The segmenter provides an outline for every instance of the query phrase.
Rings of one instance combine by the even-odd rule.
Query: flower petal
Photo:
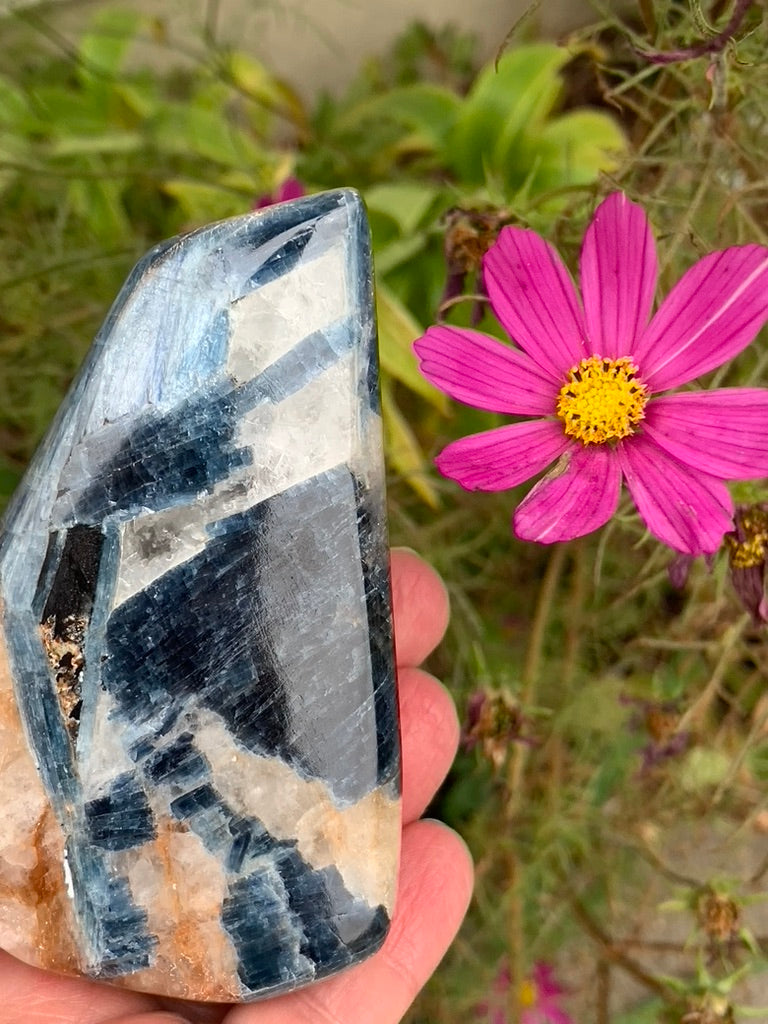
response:
[[[448,445],[435,460],[438,468],[442,474],[460,483],[465,489],[493,491],[508,489],[527,480],[544,469],[562,454],[572,443],[566,436],[559,422],[552,420],[535,420],[512,424],[462,438]]]
[[[757,245],[747,245],[709,254],[690,269],[670,292],[634,349],[643,380],[654,391],[662,391],[677,386],[713,369],[735,356],[751,342],[768,317],[768,249]]]
[[[635,343],[647,324],[654,298],[658,268],[654,240],[644,212],[641,207],[631,202],[622,193],[613,193],[599,206],[585,235],[580,258],[580,279],[589,347],[594,354],[609,358],[632,354]]]
[[[420,360],[420,371],[430,382],[453,398],[466,404],[497,413],[531,415],[554,414],[556,389],[529,357],[490,337],[475,331],[444,326],[432,326],[413,346]]]
[[[656,398],[648,404],[642,430],[668,453],[688,466],[718,478],[736,480],[768,476],[768,389],[728,388],[704,392],[687,392]]]
[[[733,504],[728,490],[721,481],[685,466],[659,448],[654,441],[641,435],[637,435],[630,440],[622,442],[616,448],[627,485],[641,516],[651,533],[673,549],[691,555],[711,553],[718,549],[725,533],[733,528]]]
[[[551,378],[561,383],[567,371],[587,355],[585,323],[577,295],[570,277],[554,248],[532,231],[506,226],[484,257],[483,272],[490,300],[497,317],[513,339]]]
[[[568,540],[590,533],[604,524],[616,510],[620,493],[621,474],[615,451],[608,445],[584,446],[576,443],[569,448],[562,465],[557,466],[538,483],[518,507],[513,522],[515,533],[520,539],[546,543]]]

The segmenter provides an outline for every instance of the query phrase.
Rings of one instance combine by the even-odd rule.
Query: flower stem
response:
[[[544,643],[556,592],[565,561],[567,546],[559,543],[552,553],[540,589],[531,629],[521,680],[522,685],[520,699],[523,711],[534,702],[542,662]],[[523,902],[522,865],[511,843],[508,855],[507,873],[508,883],[508,918],[507,927],[510,982],[507,999],[507,1017],[510,1024],[518,1024],[520,1018],[519,987],[525,974],[524,935],[522,906]],[[518,743],[513,745],[507,771],[505,814],[507,826],[511,832],[521,799],[524,773],[530,748],[527,744]]]
[[[740,28],[749,10],[753,5],[754,0],[736,0],[731,17],[722,31],[716,34],[710,39],[688,48],[665,52],[659,51],[639,51],[640,55],[650,63],[660,65],[677,63],[698,58],[707,55],[714,55],[723,52]]]
[[[547,628],[557,588],[562,572],[568,547],[562,543],[553,550],[541,585],[522,672],[520,702],[524,713],[535,700]],[[506,819],[511,823],[519,805],[523,775],[530,749],[527,744],[515,744],[511,753],[507,778]]]
[[[710,678],[706,685],[698,697],[682,716],[678,725],[678,730],[682,731],[687,728],[694,728],[701,723],[718,692],[726,672],[734,660],[740,656],[739,645],[745,629],[750,621],[750,616],[745,614],[725,632],[720,645],[720,655]]]

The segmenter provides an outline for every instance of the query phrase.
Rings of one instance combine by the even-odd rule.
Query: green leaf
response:
[[[151,133],[157,147],[162,152],[201,157],[213,163],[235,168],[242,168],[260,160],[263,152],[244,134],[228,122],[220,109],[211,110],[180,103],[167,103],[150,122]]]
[[[402,235],[412,234],[417,228],[439,194],[439,189],[417,182],[401,182],[403,183],[381,184],[373,186],[364,193],[365,202],[369,209],[385,214],[397,223]]]
[[[26,95],[4,76],[0,76],[0,127],[18,127],[28,120],[30,115],[29,103]]]
[[[536,44],[509,51],[502,56],[497,67],[490,65],[480,73],[457,118],[446,155],[449,162],[463,181],[478,185],[485,182],[486,167],[495,172],[502,171],[512,149],[523,134],[536,131],[552,109],[563,87],[558,72],[573,57],[570,52],[550,44]]]
[[[66,135],[54,140],[48,149],[48,154],[53,158],[80,156],[91,156],[95,154],[126,154],[138,152],[145,146],[145,142],[141,135],[129,131],[123,132],[116,131],[112,132],[104,132],[94,135]]]
[[[410,390],[428,401],[443,414],[447,414],[449,407],[448,399],[425,379],[418,370],[417,360],[412,348],[413,343],[424,331],[407,309],[383,283],[377,285],[377,309],[380,361],[383,370]]]
[[[383,276],[410,260],[425,248],[427,240],[425,235],[422,234],[395,240],[375,250],[375,264],[378,275]]]
[[[132,44],[141,26],[147,20],[138,11],[120,8],[105,7],[95,15],[88,30],[81,40],[78,52],[80,60],[78,69],[81,80],[90,83],[100,82],[102,89],[105,78],[114,78],[120,70],[127,51]]]
[[[306,128],[307,120],[305,108],[298,94],[286,84],[276,78],[259,62],[242,52],[234,51],[228,55],[226,68],[233,83],[241,92],[263,106],[285,117],[301,129]]]
[[[537,140],[536,151],[538,163],[534,190],[541,191],[572,185],[585,184],[594,180],[600,171],[610,171],[616,169],[627,150],[627,140],[618,124],[608,115],[597,111],[577,110],[568,113],[545,125]]]
[[[120,183],[113,181],[91,178],[71,180],[68,189],[68,196],[72,209],[90,229],[99,241],[106,245],[114,246],[116,241],[132,236],[132,228],[122,203]]]
[[[427,83],[419,83],[397,88],[357,104],[340,117],[335,126],[337,131],[359,130],[368,122],[384,119],[394,121],[418,132],[436,149],[441,148],[461,107],[461,100],[456,94],[447,89]]]
[[[3,507],[15,489],[21,477],[21,473],[9,465],[5,460],[0,457],[0,508]]]
[[[99,134],[108,128],[103,97],[93,92],[78,91],[55,86],[34,89],[33,97],[34,105],[39,111],[39,133],[59,137],[70,135]]]
[[[245,212],[247,207],[239,195],[228,188],[186,179],[174,178],[164,182],[162,187],[164,192],[171,196],[179,203],[187,220],[199,224],[228,218]]]
[[[679,773],[679,780],[683,789],[689,792],[698,792],[719,784],[726,778],[732,763],[726,754],[718,750],[696,747],[686,756]]]
[[[390,383],[382,380],[381,392],[386,454],[390,464],[419,497],[435,510],[440,507],[440,498],[429,477],[427,460],[411,428],[395,402]]]
[[[143,82],[131,81],[119,81],[115,83],[114,91],[128,110],[142,121],[149,119],[156,113],[161,102],[157,94],[156,83],[151,79]]]
[[[624,742],[608,748],[602,759],[599,767],[589,783],[590,801],[594,807],[601,807],[621,787],[627,776],[629,769],[629,761],[632,751],[629,743]]]

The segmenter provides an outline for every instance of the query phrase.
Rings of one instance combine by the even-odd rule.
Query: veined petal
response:
[[[554,420],[535,420],[507,425],[460,439],[448,445],[434,461],[442,474],[457,481],[467,490],[497,491],[511,488],[537,474],[562,454],[573,443],[565,436],[561,424]]]
[[[552,383],[528,356],[480,332],[444,326],[432,326],[414,345],[423,375],[437,387],[455,399],[469,405],[497,413],[531,415],[546,415],[554,413],[556,393]]]
[[[659,448],[654,441],[640,434],[617,445],[617,452],[628,488],[641,516],[651,533],[673,549],[689,555],[709,554],[718,549],[725,533],[733,528],[733,504],[728,490],[720,480],[682,464]]]
[[[518,507],[513,519],[514,531],[520,539],[545,543],[568,540],[590,533],[604,524],[616,510],[620,496],[621,473],[614,449],[607,445],[584,446],[580,444],[572,444],[561,462],[536,485]]]
[[[654,240],[644,211],[620,193],[613,193],[599,206],[585,235],[580,258],[580,279],[588,341],[592,353],[609,358],[631,355],[637,340],[647,324],[654,298],[658,268]]]
[[[562,382],[566,373],[587,355],[585,322],[576,292],[568,272],[553,247],[532,231],[505,226],[494,245],[485,254],[483,265],[484,278],[492,306],[498,319],[516,343],[554,380]]]
[[[768,476],[768,389],[728,388],[704,392],[682,393],[654,398],[646,408],[643,431],[667,452],[686,465],[718,478],[736,480]]]
[[[643,380],[654,392],[667,390],[709,371],[737,355],[751,342],[768,317],[768,249],[757,245],[747,245],[709,254],[688,270],[665,299],[653,320],[636,345],[634,354]]]

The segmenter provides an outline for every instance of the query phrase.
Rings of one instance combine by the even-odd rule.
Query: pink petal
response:
[[[718,549],[725,533],[733,528],[733,504],[728,490],[720,480],[687,467],[668,455],[649,438],[638,434],[629,441],[621,442],[616,448],[627,485],[641,516],[651,533],[675,550],[692,555],[711,553]]]
[[[278,189],[276,195],[276,202],[284,202],[303,197],[306,193],[303,183],[295,177],[291,176],[284,181]]]
[[[513,487],[540,472],[561,455],[573,443],[565,436],[560,422],[552,420],[534,420],[508,425],[462,438],[448,445],[436,459],[436,465],[442,474],[457,481],[467,490],[497,491]]]
[[[562,382],[566,373],[588,354],[585,343],[586,331],[583,316],[571,278],[553,247],[532,231],[506,226],[484,257],[483,270],[489,297],[497,318],[515,341],[554,381]]]
[[[646,326],[654,299],[658,267],[654,242],[644,211],[620,193],[614,193],[599,206],[584,238],[580,261],[580,280],[589,343],[592,353],[609,358],[632,354],[636,341]]]
[[[705,392],[682,393],[656,398],[648,404],[642,430],[668,453],[688,466],[718,478],[736,480],[768,476],[768,389],[729,388]]]
[[[433,325],[414,345],[423,375],[437,387],[455,399],[469,405],[494,412],[509,414],[538,415],[554,414],[556,391],[551,382],[526,355],[490,337],[472,330]]]
[[[713,369],[735,356],[751,342],[768,317],[768,249],[755,245],[747,245],[709,254],[688,271],[671,291],[636,346],[634,354],[643,380],[654,391],[662,391],[677,386]]]
[[[616,510],[620,493],[621,473],[614,449],[607,445],[586,446],[575,444],[570,447],[563,460],[564,466],[558,465],[537,484],[519,506],[513,520],[515,533],[520,539],[546,543],[568,540],[590,533],[604,524]]]

